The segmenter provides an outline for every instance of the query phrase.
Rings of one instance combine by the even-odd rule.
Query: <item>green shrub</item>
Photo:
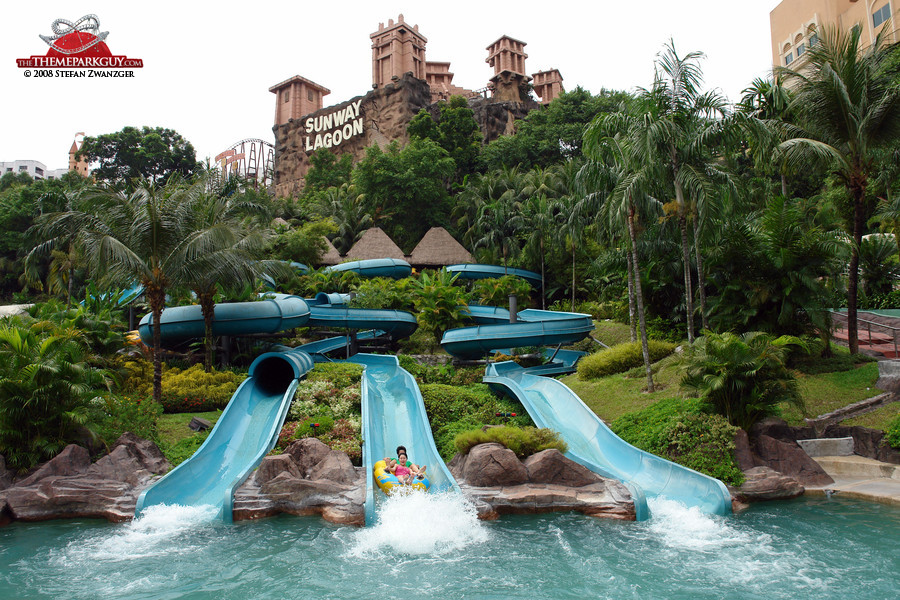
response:
[[[413,309],[413,298],[407,288],[407,282],[403,280],[397,280],[386,278],[372,278],[361,281],[356,287],[356,296],[350,301],[350,306],[354,308],[381,309],[409,310]]]
[[[164,367],[162,378],[163,405],[165,413],[194,412],[203,412],[225,407],[246,376],[229,370],[205,372],[203,365],[198,364],[185,369],[174,367]],[[145,360],[127,360],[122,364],[123,378],[122,389],[127,393],[144,397],[152,396],[152,363]]]
[[[479,444],[493,442],[499,443],[511,450],[521,459],[546,449],[554,448],[564,453],[568,450],[566,443],[560,438],[558,433],[549,429],[530,427],[521,428],[505,426],[469,430],[456,435],[454,441],[457,451],[461,453],[468,453],[471,448]]]
[[[484,383],[465,386],[455,386],[440,384],[425,384],[420,386],[437,447],[445,460],[449,460],[457,452],[453,441],[456,435],[462,431],[481,427],[485,425],[501,425],[506,424],[521,427],[534,425],[519,403],[508,398],[495,396]],[[513,413],[517,416],[511,417],[503,416]]]
[[[475,280],[472,285],[472,293],[479,303],[489,306],[498,306],[503,307],[508,305],[510,294],[517,294],[517,304],[520,310],[529,307],[529,298],[531,291],[531,287],[529,283],[519,277],[511,275],[506,275],[499,278],[490,278]]]
[[[885,432],[886,434],[885,439],[893,448],[900,449],[900,414],[898,414],[889,424]]]
[[[583,358],[578,363],[577,372],[580,379],[592,379],[625,372],[633,368],[643,365],[642,347],[640,342],[629,342],[605,349]],[[648,346],[651,362],[655,362],[673,353],[676,346],[674,343],[655,340],[650,340]]]
[[[725,418],[720,415],[698,414],[685,414],[671,424],[667,432],[666,440],[668,444],[666,454],[666,458],[692,469],[718,479],[730,485],[739,486],[744,482],[744,476],[734,459],[734,438],[738,428],[729,424]]]
[[[127,431],[132,433],[141,438],[160,443],[158,421],[163,412],[163,406],[153,401],[152,397],[145,398],[107,394],[96,398],[91,401],[92,408],[99,412],[98,419],[98,435],[108,444],[114,442],[121,434]]]
[[[740,485],[743,481],[743,475],[734,459],[734,438],[737,428],[729,424],[722,416],[703,413],[709,406],[697,399],[682,400],[674,398],[662,400],[640,411],[624,415],[611,423],[610,428],[625,441],[638,448],[721,480],[730,485]]]
[[[319,363],[309,372],[306,378],[307,382],[326,381],[330,381],[335,388],[346,388],[351,386],[360,384],[364,366],[355,363],[343,362],[335,362],[333,363]]]

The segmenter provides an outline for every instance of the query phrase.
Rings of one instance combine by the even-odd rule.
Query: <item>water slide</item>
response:
[[[565,384],[545,376],[565,370],[554,365],[525,369],[513,362],[488,364],[483,382],[504,388],[521,402],[537,425],[559,432],[569,446],[568,457],[603,476],[620,480],[633,490],[638,519],[649,517],[645,497],[664,496],[698,508],[707,513],[724,515],[731,512],[731,495],[722,482],[633,447],[617,436]],[[590,317],[582,314],[532,310],[521,311],[517,323],[508,323],[508,311],[483,307],[470,307],[476,322],[485,324],[446,331],[441,343],[448,353],[463,359],[478,358],[495,349],[534,345],[551,345],[571,343],[586,336],[593,328]],[[566,355],[567,360],[578,357]],[[505,314],[507,321],[502,323]]]
[[[426,465],[431,486],[428,492],[433,493],[451,490],[459,491],[459,487],[447,468],[436,447],[426,413],[423,399],[414,377],[400,366],[396,356],[358,354],[348,360],[365,366],[362,381],[362,433],[364,441],[364,466],[367,478],[367,492],[365,504],[365,517],[367,526],[375,522],[375,486],[373,476],[373,464],[382,458],[396,456],[396,446],[402,445],[407,448],[410,460],[420,465]]]
[[[382,259],[372,259],[357,261],[351,261],[328,267],[323,270],[333,272],[343,272],[350,271],[355,272],[364,277],[387,277],[397,279],[401,279],[411,276],[412,268],[408,262],[398,259],[384,258]]]
[[[499,278],[507,275],[511,275],[519,277],[523,279],[533,287],[538,288],[542,287],[542,279],[540,274],[528,270],[496,265],[474,264],[466,263],[444,267],[445,270],[451,273],[458,274],[461,279],[476,279]]]
[[[296,349],[280,348],[257,357],[250,368],[248,377],[237,390],[205,442],[196,453],[140,495],[135,514],[139,516],[145,508],[156,504],[211,505],[218,507],[220,518],[231,521],[234,492],[274,446],[294,396],[299,379],[313,367],[314,360],[310,353],[320,355],[349,344],[348,337],[342,336],[308,344]],[[351,309],[345,308],[346,296],[321,294],[308,302],[297,296],[274,294],[259,302],[216,304],[213,335],[243,335],[251,333],[273,333],[304,325],[347,328],[370,328],[374,331],[363,332],[358,339],[370,338],[387,332],[396,338],[411,334],[416,328],[415,317],[402,311]],[[205,328],[200,307],[195,305],[165,309],[160,320],[162,336],[168,343],[204,336]],[[152,315],[147,315],[140,321],[139,332],[146,343],[152,339]],[[418,432],[410,438],[417,447],[427,448]],[[436,464],[430,453],[424,452],[421,459],[424,464]],[[424,418],[424,407],[419,394],[417,409]],[[391,389],[377,392],[382,397],[393,397]],[[390,431],[390,425],[383,425],[383,431]],[[381,390],[373,382],[370,389]],[[444,462],[434,468],[437,474]],[[411,431],[408,422],[403,431]],[[369,410],[377,414],[381,409]]]

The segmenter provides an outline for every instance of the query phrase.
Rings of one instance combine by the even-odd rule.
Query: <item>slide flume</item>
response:
[[[373,476],[373,464],[382,458],[396,456],[395,448],[399,445],[405,446],[409,453],[409,459],[415,463],[426,466],[431,486],[428,492],[433,493],[454,489],[459,493],[459,487],[447,468],[435,445],[421,393],[413,376],[401,367],[396,356],[358,354],[348,360],[365,366],[362,381],[362,433],[364,441],[364,466],[367,476],[367,492],[365,508],[366,525],[374,524],[375,516],[375,486]]]

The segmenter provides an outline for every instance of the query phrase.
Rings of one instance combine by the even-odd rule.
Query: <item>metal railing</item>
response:
[[[869,345],[873,345],[872,334],[873,328],[879,333],[886,333],[892,338],[895,356],[900,358],[900,353],[898,353],[898,332],[900,332],[900,327],[897,327],[860,318],[857,315],[857,334],[859,339],[862,326],[867,334],[867,341]],[[842,317],[844,323],[849,324],[848,316],[846,313],[832,310],[831,314],[834,321],[835,316],[839,322]]]

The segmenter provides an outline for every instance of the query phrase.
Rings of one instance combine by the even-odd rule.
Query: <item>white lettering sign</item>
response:
[[[363,120],[360,115],[361,98],[344,108],[328,114],[314,117],[308,117],[304,123],[305,133],[305,149],[307,153],[323,148],[330,148],[335,147],[353,137],[363,133]]]

